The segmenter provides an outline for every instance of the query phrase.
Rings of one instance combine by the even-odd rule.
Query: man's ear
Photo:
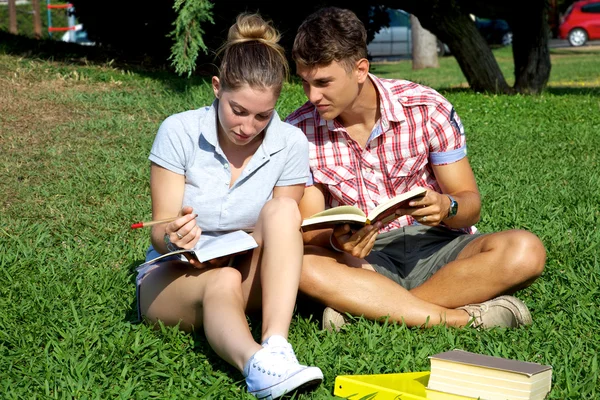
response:
[[[214,94],[216,98],[219,98],[220,86],[220,82],[218,77],[214,76],[212,78],[212,86]]]
[[[362,58],[356,62],[356,67],[357,79],[359,83],[364,83],[368,76],[370,64],[368,60],[366,58]]]

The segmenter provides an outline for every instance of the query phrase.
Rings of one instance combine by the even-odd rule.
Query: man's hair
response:
[[[292,50],[292,58],[296,63],[309,67],[326,66],[335,61],[340,63],[347,71],[351,71],[361,58],[367,58],[367,35],[365,27],[361,20],[351,10],[334,7],[326,7],[320,9],[307,17],[299,27],[295,38]]]

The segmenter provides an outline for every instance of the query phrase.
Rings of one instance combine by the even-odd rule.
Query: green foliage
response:
[[[196,68],[196,60],[201,49],[207,54],[208,49],[203,40],[204,31],[201,25],[206,22],[215,23],[210,12],[213,6],[211,2],[206,0],[191,1],[181,0],[177,0],[173,6],[178,15],[174,24],[176,29],[169,35],[175,37],[175,42],[171,49],[172,54],[169,58],[172,62],[176,73],[181,74],[187,73],[188,78]]]
[[[58,53],[49,61],[24,49],[17,55],[4,54],[0,46],[0,152],[3,156],[0,173],[0,392],[7,399],[56,398],[100,399],[113,398],[142,399],[253,399],[246,391],[242,375],[212,352],[201,333],[189,336],[174,328],[136,323],[134,268],[141,263],[150,240],[147,230],[129,230],[130,223],[151,218],[148,154],[160,122],[170,114],[210,104],[213,98],[209,79],[193,76],[186,78],[162,71],[134,70],[110,64],[62,63]],[[597,67],[598,51],[581,52],[552,51],[553,67],[549,86],[541,96],[486,95],[469,92],[454,58],[446,58],[440,69],[412,71],[409,62],[374,65],[373,71],[387,77],[413,78],[439,90],[455,105],[468,134],[469,156],[483,197],[482,220],[477,226],[483,232],[516,228],[530,229],[544,241],[548,256],[544,274],[530,287],[517,293],[530,308],[535,322],[529,327],[511,330],[478,330],[440,327],[421,329],[357,319],[337,334],[320,330],[320,310],[300,302],[289,333],[300,361],[321,367],[326,378],[316,392],[294,396],[298,399],[331,399],[335,377],[342,374],[377,374],[428,370],[430,354],[454,348],[553,365],[553,387],[549,400],[600,398],[600,372],[598,367],[600,316],[600,177],[597,172],[600,167],[600,73]],[[286,84],[276,110],[283,117],[307,100],[298,81]],[[254,337],[260,337],[261,320],[252,315],[249,319]],[[496,53],[502,68],[511,68],[512,59],[502,52]]]
[[[34,37],[33,8],[31,4],[20,4],[16,6],[17,24],[17,28],[18,34],[29,37]],[[47,15],[45,11],[45,2],[40,1],[40,8],[39,12],[41,17],[42,33],[42,37],[49,37],[48,28],[48,22]],[[0,6],[0,30],[7,31],[9,30],[9,21],[8,6]],[[55,10],[53,18],[53,26],[67,26],[68,21],[64,10]],[[60,37],[60,35],[54,34],[53,37]]]

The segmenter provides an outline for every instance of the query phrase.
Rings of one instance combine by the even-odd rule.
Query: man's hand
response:
[[[440,224],[444,218],[448,217],[448,212],[450,205],[449,197],[431,190],[428,190],[425,196],[418,200],[414,200],[409,203],[410,207],[408,208],[400,208],[395,211],[398,216],[406,215],[410,215],[418,222],[423,225],[436,226]]]
[[[334,229],[331,239],[335,247],[354,256],[354,257],[363,258],[367,256],[371,251],[373,247],[379,231],[381,227],[381,222],[378,222],[373,225],[367,225],[356,231],[352,230],[349,224],[340,225]]]

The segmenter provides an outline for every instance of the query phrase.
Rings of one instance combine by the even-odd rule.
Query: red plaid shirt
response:
[[[287,117],[286,121],[302,129],[309,141],[310,163],[313,181],[308,184],[319,183],[325,187],[326,208],[342,205],[354,205],[367,213],[383,201],[418,186],[441,192],[430,164],[441,165],[455,162],[466,156],[466,144],[463,126],[449,101],[433,89],[409,81],[378,78],[371,74],[370,78],[379,94],[381,118],[376,124],[364,149],[349,136],[345,128],[335,120],[328,121],[321,118],[313,105],[309,101]],[[404,226],[417,223],[411,216],[403,216],[382,228],[381,233]],[[470,233],[475,231],[474,227],[463,230]]]

